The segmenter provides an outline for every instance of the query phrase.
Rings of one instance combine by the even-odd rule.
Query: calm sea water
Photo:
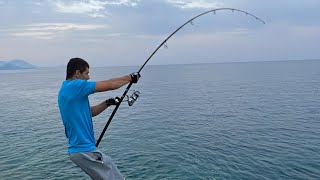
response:
[[[131,108],[125,103],[121,105],[99,147],[104,152],[113,158],[120,170],[127,179],[146,179],[150,180],[163,179],[181,179],[185,180],[210,179],[320,179],[320,61],[289,61],[285,62],[262,62],[240,63],[183,65],[146,66],[142,73],[141,81],[131,88],[141,91],[141,96]],[[57,94],[60,86],[65,77],[65,68],[17,71],[0,71],[0,84],[1,88],[0,99],[0,179],[91,179],[69,160],[66,147],[67,143],[57,104]],[[106,68],[90,68],[92,80],[102,80],[131,73],[140,67],[108,67]],[[98,137],[113,109],[109,109],[94,119],[95,136]],[[98,93],[90,96],[90,104],[96,104],[107,98],[122,94],[125,87],[113,92]]]

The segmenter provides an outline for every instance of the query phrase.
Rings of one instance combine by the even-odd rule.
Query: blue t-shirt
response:
[[[91,82],[84,80],[76,79],[78,80],[65,80],[62,85],[58,97],[58,101],[60,112],[65,129],[65,134],[69,141],[68,146],[68,152],[71,153],[91,151],[96,149],[95,142],[92,120],[92,115],[88,97],[89,95],[94,93],[95,89],[96,82]]]

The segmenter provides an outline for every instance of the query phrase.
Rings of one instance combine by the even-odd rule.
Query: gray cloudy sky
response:
[[[210,63],[220,62],[284,60],[320,59],[320,20],[320,0],[263,0],[259,1],[245,0],[100,0],[0,0],[1,27],[0,32],[0,60],[24,59],[33,64],[41,66],[52,66],[65,65],[71,57],[81,57],[85,59],[93,66],[141,65],[164,39],[172,32],[186,21],[196,15],[211,9],[227,7],[240,9],[253,14],[266,21],[265,25],[243,14],[229,11],[219,11],[215,15],[211,14],[202,17],[194,21],[194,25],[188,25],[169,40],[167,49],[163,48],[150,60],[150,64]]]

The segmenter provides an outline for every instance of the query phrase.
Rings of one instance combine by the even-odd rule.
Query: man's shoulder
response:
[[[87,83],[87,81],[85,80],[80,79],[77,79],[73,80],[67,80],[63,81],[62,86],[78,86],[82,84]]]
[[[79,79],[75,79],[77,80],[66,80],[64,81],[60,90],[61,91],[65,91],[70,92],[68,91],[72,90],[74,94],[74,90],[81,92],[79,93],[83,93],[87,95],[88,95],[94,92],[96,83],[95,81],[90,81]]]

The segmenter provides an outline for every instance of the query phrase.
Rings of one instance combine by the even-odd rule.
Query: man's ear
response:
[[[76,70],[76,74],[75,72],[76,76],[76,78],[79,78],[81,74],[80,71],[81,70]]]

